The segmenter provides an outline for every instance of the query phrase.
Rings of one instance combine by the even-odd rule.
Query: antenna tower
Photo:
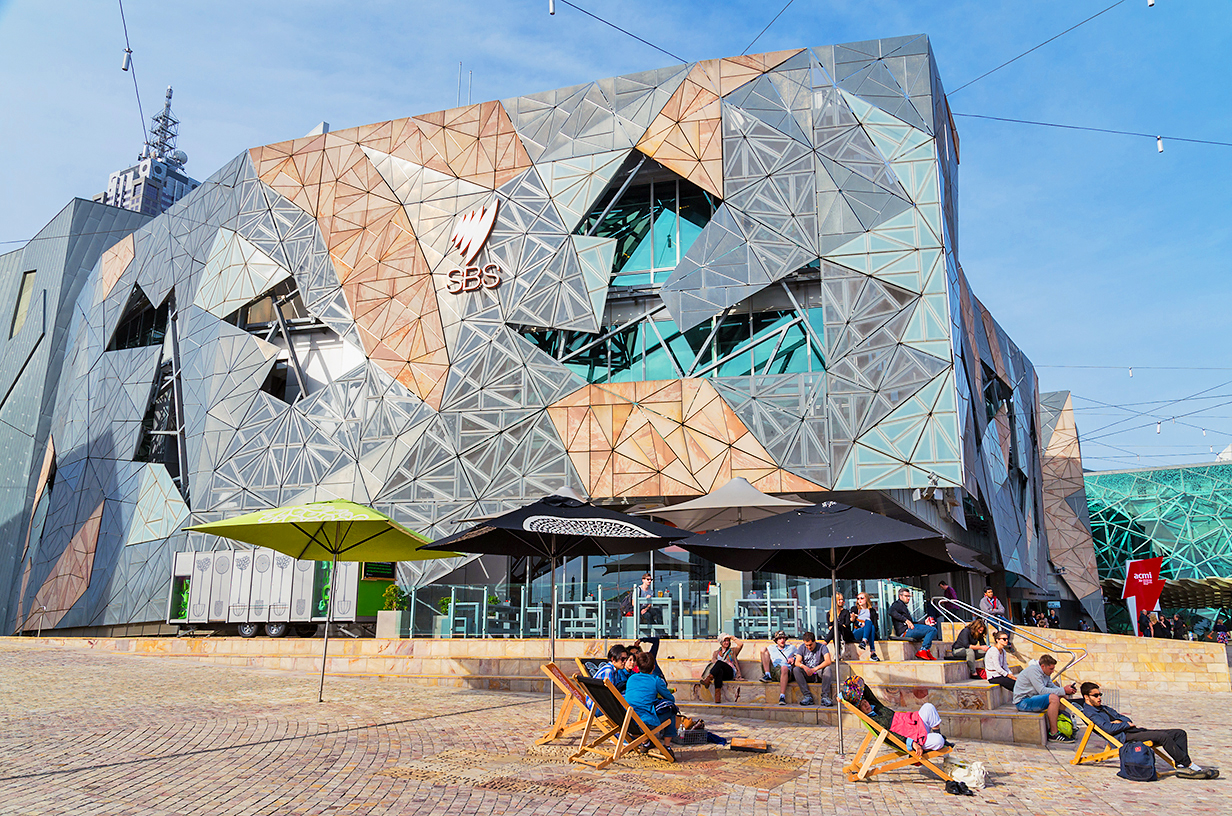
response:
[[[151,118],[153,125],[150,132],[150,139],[147,143],[147,154],[162,161],[175,163],[172,155],[175,150],[180,121],[172,114],[171,105],[173,91],[172,87],[168,86],[163,110]]]

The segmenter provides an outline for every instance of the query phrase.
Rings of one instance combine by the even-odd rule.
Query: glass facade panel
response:
[[[22,276],[9,336],[11,340],[20,330],[24,324],[27,316],[32,295],[36,271],[26,271]]]

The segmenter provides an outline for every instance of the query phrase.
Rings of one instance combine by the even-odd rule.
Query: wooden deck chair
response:
[[[559,713],[555,721],[544,734],[534,744],[541,745],[562,738],[585,728],[587,723],[593,717],[587,706],[587,695],[554,663],[549,663],[540,667],[547,677],[562,693],[564,697]]]
[[[597,769],[602,769],[629,753],[637,751],[644,743],[649,746],[649,755],[674,763],[676,758],[660,739],[659,734],[671,724],[669,720],[652,729],[642,720],[610,681],[600,681],[578,675],[576,679],[596,705],[586,722],[580,749],[569,759]],[[592,730],[601,732],[592,739]]]
[[[840,703],[848,711],[858,717],[868,732],[851,762],[844,769],[849,781],[862,781],[882,773],[912,764],[920,764],[943,780],[951,782],[951,777],[930,760],[949,754],[953,747],[948,745],[934,751],[926,751],[918,757],[910,752],[902,738],[882,726],[844,698]],[[878,755],[884,744],[891,749],[890,753]]]
[[[579,657],[575,657],[574,660],[579,669],[581,675],[588,678],[593,677],[595,671],[607,661],[601,660],[597,662],[593,661],[585,661]]]
[[[1124,743],[1116,737],[1102,730],[1084,714],[1079,706],[1062,697],[1061,704],[1069,710],[1075,725],[1079,722],[1086,722],[1086,728],[1077,743],[1074,756],[1069,762],[1074,765],[1099,762],[1108,759],[1119,759],[1119,752]],[[1147,740],[1142,742],[1149,747],[1172,768],[1175,768],[1175,763],[1162,749],[1151,741]],[[1105,742],[1105,750],[1086,753],[1089,741],[1093,736],[1097,736]]]

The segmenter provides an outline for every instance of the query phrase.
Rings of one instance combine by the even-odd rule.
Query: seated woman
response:
[[[935,706],[930,703],[923,703],[918,712],[897,712],[882,703],[859,675],[852,675],[842,686],[842,697],[866,714],[881,726],[903,739],[908,749],[916,756],[921,756],[926,751],[940,750],[948,742],[939,731],[941,720]]]
[[[856,640],[852,631],[851,624],[852,616],[850,611],[845,606],[844,596],[840,593],[836,593],[834,599],[834,608],[839,622],[837,628],[838,633],[842,640],[843,644],[852,643]],[[832,618],[831,610],[827,608],[826,617],[828,629],[826,636],[826,644],[834,643],[836,627]]]
[[[731,680],[743,680],[738,661],[738,656],[744,644],[738,639],[725,633],[720,633],[718,640],[719,644],[717,649],[713,651],[710,664],[700,681],[708,689],[713,681],[715,690],[714,699],[715,704],[723,703],[721,690],[723,682]]]
[[[857,596],[856,606],[852,609],[854,639],[860,647],[869,651],[871,660],[880,661],[876,648],[877,617],[876,610],[872,608],[870,596],[865,592],[860,592]]]
[[[630,676],[627,681],[624,696],[629,705],[649,728],[654,729],[666,721],[671,722],[658,736],[666,746],[670,746],[671,739],[677,735],[677,715],[674,704],[674,698],[663,679],[653,674],[653,659],[649,653],[639,652],[633,656],[638,671]],[[674,705],[665,710],[659,701],[667,701]],[[668,747],[668,754],[672,753]]]
[[[961,630],[955,639],[952,650],[954,656],[959,659],[965,659],[968,665],[970,679],[982,678],[979,671],[983,666],[984,657],[989,648],[986,637],[986,627],[982,620],[976,619]]]

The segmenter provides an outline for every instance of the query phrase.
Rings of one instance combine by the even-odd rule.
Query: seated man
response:
[[[828,707],[834,704],[828,693],[833,684],[833,659],[827,647],[817,642],[813,632],[807,631],[802,634],[802,645],[793,652],[789,663],[781,669],[779,705],[786,705],[786,690],[789,679],[794,679],[802,693],[801,705],[810,706],[814,704],[814,699],[808,687],[809,682],[820,682],[822,686],[821,704]]]
[[[1103,704],[1101,687],[1095,682],[1085,682],[1080,685],[1083,698],[1082,712],[1100,729],[1124,742],[1132,741],[1149,741],[1161,747],[1171,757],[1177,768],[1177,776],[1190,779],[1216,779],[1219,775],[1218,769],[1201,767],[1191,762],[1187,748],[1187,733],[1181,729],[1147,729],[1136,726],[1130,718]]]
[[[782,669],[790,664],[796,648],[787,645],[788,637],[786,633],[780,630],[774,634],[772,645],[760,651],[760,660],[763,670],[761,681],[766,683],[779,681],[782,674]]]
[[[930,650],[932,642],[941,635],[935,619],[931,617],[919,622],[914,621],[909,605],[911,597],[911,591],[905,588],[899,590],[899,598],[890,607],[890,615],[893,622],[895,636],[913,641],[922,641],[921,647],[916,654],[917,659],[934,660]]]
[[[1006,654],[1009,644],[1009,637],[1007,633],[1001,632],[995,636],[992,646],[990,645],[984,655],[984,668],[986,678],[989,684],[999,685],[1012,693],[1015,688],[1017,676],[1009,670]]]
[[[1056,658],[1044,653],[1038,660],[1031,660],[1019,675],[1014,687],[1014,701],[1019,712],[1046,712],[1048,731],[1048,741],[1053,742],[1073,742],[1075,738],[1058,733],[1057,724],[1061,695],[1074,695],[1078,691],[1072,683],[1064,687],[1059,686],[1049,679],[1056,667]]]
[[[641,584],[636,588],[636,592],[639,610],[639,620],[642,625],[662,625],[663,621],[662,614],[662,609],[655,605],[652,600],[655,596],[653,588],[653,577],[649,572],[643,575]]]
[[[932,703],[923,703],[918,712],[897,712],[882,703],[860,677],[853,676],[843,683],[842,696],[881,726],[903,739],[909,751],[918,757],[926,751],[941,750],[948,741],[939,732],[941,720],[936,708]]]
[[[648,652],[637,652],[634,658],[638,671],[629,677],[624,696],[629,705],[649,728],[654,729],[669,719],[671,724],[660,733],[660,738],[671,756],[670,742],[677,734],[677,711],[674,698],[663,679],[653,674],[654,660]],[[659,705],[660,701],[671,704],[667,706]]]

